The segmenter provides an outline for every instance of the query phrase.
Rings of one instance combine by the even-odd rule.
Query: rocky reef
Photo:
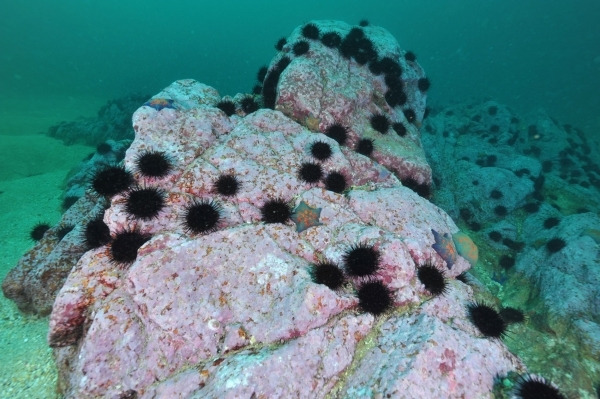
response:
[[[507,107],[494,101],[487,101],[477,104],[462,104],[447,108],[428,119],[424,127],[423,144],[436,150],[428,151],[428,157],[434,171],[435,188],[433,201],[469,229],[479,233],[486,245],[499,254],[500,261],[493,271],[498,282],[524,275],[531,285],[528,301],[529,308],[545,310],[536,312],[541,325],[560,335],[568,332],[575,335],[582,348],[595,356],[600,355],[600,294],[598,282],[600,278],[600,217],[598,213],[600,206],[600,153],[583,132],[569,125],[561,125],[539,109],[522,118]]]
[[[147,97],[138,94],[120,97],[109,101],[100,108],[96,117],[81,118],[74,121],[63,121],[49,128],[47,132],[49,136],[62,140],[65,144],[72,144],[77,143],[95,146],[107,140],[132,140],[134,133],[130,121],[131,115]]]
[[[68,398],[154,398],[321,397],[492,398],[499,381],[511,386],[514,375],[527,372],[523,362],[502,342],[514,322],[479,282],[465,274],[482,256],[469,234],[488,251],[505,255],[495,279],[525,278],[536,288],[528,298],[550,310],[548,319],[534,324],[561,333],[574,326],[582,345],[596,355],[600,349],[597,319],[598,205],[595,201],[600,175],[586,137],[538,112],[524,123],[510,109],[493,101],[450,107],[425,119],[429,81],[412,52],[403,50],[387,30],[374,26],[351,26],[337,21],[317,21],[299,27],[277,45],[278,53],[260,73],[256,93],[222,98],[216,89],[193,80],[178,80],[145,102],[133,113],[134,138],[121,165],[92,158],[70,187],[77,201],[7,277],[2,290],[24,310],[51,314],[49,338],[59,368],[59,390]],[[557,389],[539,377],[525,377],[520,384],[538,383]],[[567,198],[590,198],[584,209]],[[58,239],[58,230],[68,223],[74,229]],[[110,142],[114,153],[130,142]],[[85,175],[92,175],[92,183],[82,192]],[[578,180],[558,192],[563,180]]]

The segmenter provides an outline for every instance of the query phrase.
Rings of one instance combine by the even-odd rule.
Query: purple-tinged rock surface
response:
[[[45,233],[43,238],[24,256],[20,259],[18,265],[9,271],[2,284],[2,290],[4,295],[15,302],[21,311],[46,315],[50,313],[57,294],[71,270],[87,250],[83,236],[85,224],[104,212],[105,204],[92,194],[88,193],[78,200],[63,216],[60,222]],[[61,238],[61,228],[72,229]]]
[[[418,321],[428,328],[453,323],[442,333],[428,332],[414,344],[418,359],[407,366],[415,378],[433,363],[445,370],[420,388],[440,393],[440,385],[459,397],[467,386],[480,397],[489,396],[495,373],[503,374],[521,365],[500,343],[481,338],[466,319],[464,305],[473,298],[468,287],[456,282],[453,294],[437,299],[446,305],[430,308],[430,316],[418,316],[428,295],[415,276],[416,266],[428,261],[446,270],[446,264],[433,248],[432,230],[451,234],[459,230],[444,212],[406,187],[382,166],[320,134],[312,132],[278,111],[260,110],[247,116],[227,118],[220,110],[201,104],[215,100],[212,89],[190,80],[176,82],[156,97],[169,93],[176,109],[141,107],[133,117],[136,137],[124,160],[129,168],[140,150],[164,150],[176,163],[172,175],[153,181],[135,174],[141,184],[159,186],[168,192],[165,207],[154,220],[136,220],[124,211],[123,196],[115,196],[104,218],[113,233],[133,226],[154,237],[139,249],[136,261],[127,267],[113,264],[108,247],[88,252],[74,269],[57,298],[51,318],[50,342],[56,349],[63,388],[68,397],[117,397],[132,389],[141,397],[167,397],[178,390],[182,397],[323,397],[333,390],[353,390],[349,371],[362,367],[361,358],[368,353],[365,340],[383,340],[381,346],[397,347],[403,340],[388,337],[379,320],[361,311],[354,291],[363,281],[353,278],[338,292],[312,281],[310,265],[324,259],[341,264],[346,249],[359,242],[373,245],[381,254],[381,268],[372,278],[383,282],[391,292],[394,308],[386,317],[387,323],[409,325]],[[324,172],[339,171],[346,177],[348,189],[344,194],[326,190],[322,181],[311,185],[297,177],[300,163],[312,160],[309,147],[317,139],[331,144],[332,157],[321,163]],[[262,222],[260,208],[268,199],[282,197],[296,207],[301,201],[320,210],[319,224],[298,233],[293,222],[266,224]],[[200,198],[218,201],[222,207],[222,218],[217,231],[206,235],[191,235],[182,219],[187,205]],[[222,174],[234,173],[242,187],[234,197],[216,195],[212,183]],[[454,372],[447,356],[489,358],[490,364],[485,371],[479,367]],[[402,372],[386,369],[389,384],[375,388],[391,394],[412,383]],[[448,274],[453,277],[471,266],[460,256]],[[373,352],[368,358],[383,363],[388,357]],[[366,379],[364,383],[376,387],[375,380]],[[190,102],[209,98],[190,108]]]
[[[132,118],[136,136],[123,161],[140,186],[165,190],[164,205],[154,218],[135,218],[127,209],[128,191],[114,196],[102,218],[112,233],[113,243],[86,252],[70,272],[51,311],[49,339],[59,367],[59,391],[69,398],[148,398],[403,397],[491,398],[495,376],[524,371],[522,363],[498,340],[486,338],[470,323],[465,306],[476,299],[471,288],[453,278],[472,266],[455,249],[452,236],[460,230],[445,212],[408,187],[430,185],[431,171],[424,157],[419,130],[425,107],[425,92],[417,87],[424,74],[417,62],[407,60],[393,38],[382,28],[366,27],[362,34],[370,39],[380,58],[389,57],[402,72],[390,80],[357,62],[361,55],[343,57],[339,51],[310,40],[308,53],[293,57],[291,47],[299,38],[300,28],[293,32],[283,50],[291,59],[284,69],[278,54],[268,70],[278,69],[272,108],[249,112],[238,111],[230,117],[214,106],[221,99],[216,90],[193,80],[176,81],[138,109]],[[345,269],[345,284],[336,291],[314,281],[313,265],[326,260],[342,266],[350,249],[360,244],[374,249],[379,255],[377,271],[364,277],[350,277]],[[186,223],[186,212],[193,203],[216,203],[220,220],[205,234],[195,234]],[[356,294],[367,282],[380,281],[389,294],[390,307],[378,315],[368,313]],[[134,163],[143,151],[161,151],[173,162],[173,170],[165,177],[145,177]],[[150,235],[131,264],[116,260],[114,242],[122,232],[133,230]],[[417,277],[417,267],[427,263],[443,271],[449,280],[446,294],[432,298]],[[264,223],[262,206],[279,197],[295,211],[294,217],[281,223]],[[215,181],[224,174],[234,174],[241,187],[235,195],[225,196],[215,191]],[[324,177],[310,184],[301,178],[299,169],[306,161],[320,165]],[[377,113],[402,126],[384,133],[373,130],[369,119]],[[343,145],[322,133],[335,122],[347,127],[348,139]],[[361,36],[344,23],[317,22],[321,30]],[[309,149],[317,141],[329,144],[331,157],[317,160]],[[406,99],[392,108],[388,102],[390,85],[401,86]],[[354,151],[360,138],[372,138],[375,149],[368,157]],[[333,172],[343,176],[345,189],[332,190],[326,181]]]
[[[338,123],[348,128],[348,147],[354,148],[360,138],[375,139],[375,148],[372,158],[402,179],[410,178],[421,184],[431,184],[431,172],[421,145],[419,129],[425,111],[426,93],[418,90],[418,80],[426,76],[419,64],[405,59],[406,51],[402,50],[393,36],[385,29],[375,26],[360,28],[371,41],[381,60],[387,56],[397,62],[401,71],[402,90],[406,97],[406,104],[393,107],[386,100],[386,95],[392,88],[386,82],[390,73],[373,74],[370,65],[361,65],[356,62],[349,62],[337,48],[330,48],[315,40],[308,40],[310,48],[306,55],[297,57],[292,53],[294,44],[304,39],[301,35],[301,26],[294,30],[287,40],[282,52],[272,61],[269,73],[277,69],[278,62],[287,56],[291,62],[280,75],[276,108],[291,118],[313,130],[325,131],[331,125]],[[398,134],[391,126],[387,133],[382,135],[371,127],[369,120],[373,114],[386,114],[392,123],[398,122],[407,130],[399,140]],[[319,27],[323,33],[337,33],[342,37],[347,37],[354,28],[338,21],[320,21]],[[408,120],[405,114],[407,110],[414,112],[415,120]]]

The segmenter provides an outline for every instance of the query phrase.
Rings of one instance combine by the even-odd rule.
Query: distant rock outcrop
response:
[[[567,332],[577,337],[585,351],[596,357],[600,355],[600,219],[598,212],[600,205],[600,154],[583,132],[568,125],[562,126],[542,111],[537,111],[522,120],[504,106],[493,101],[478,104],[464,104],[447,108],[428,119],[424,126],[423,142],[434,173],[435,188],[433,201],[461,223],[480,234],[490,247],[504,254],[505,263],[498,265],[509,273],[521,273],[529,279],[532,293],[529,297],[529,307],[537,309],[545,327],[561,335]]]
[[[131,118],[134,111],[138,108],[140,104],[147,100],[148,96],[134,95],[129,95],[117,99],[111,100],[101,107],[96,118],[81,118],[74,121],[63,121],[49,128],[47,135],[61,140],[67,144],[84,144],[95,146],[107,140],[113,140],[117,141],[126,139],[133,140],[134,134],[131,124]]]

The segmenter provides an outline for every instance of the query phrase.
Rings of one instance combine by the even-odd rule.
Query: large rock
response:
[[[46,315],[50,313],[57,293],[64,283],[71,269],[88,249],[85,243],[85,226],[91,220],[102,216],[108,204],[105,200],[89,190],[90,179],[97,170],[111,164],[115,164],[123,158],[125,150],[130,144],[129,140],[118,141],[108,140],[106,151],[96,152],[81,162],[67,182],[63,197],[63,205],[65,212],[58,223],[45,233],[39,242],[21,258],[16,266],[9,271],[2,284],[2,289],[5,296],[14,301],[22,312]]]
[[[593,161],[599,157],[598,149],[591,148],[590,142],[582,132],[567,125],[561,126],[540,109],[524,118],[520,118],[507,107],[491,100],[477,104],[461,104],[450,107],[425,120],[422,142],[428,150],[427,156],[434,171],[435,191],[434,201],[455,219],[461,219],[475,231],[489,223],[503,224],[506,219],[510,219],[517,211],[535,212],[544,201],[559,204],[568,213],[576,211],[584,201],[588,210],[597,209],[600,205],[597,196],[600,186],[600,165]],[[559,191],[562,198],[558,201]]]
[[[487,339],[469,322],[465,305],[475,300],[472,288],[453,278],[471,267],[469,262],[458,254],[451,237],[459,231],[449,215],[412,190],[425,194],[432,177],[421,146],[419,129],[425,106],[425,95],[417,86],[424,73],[383,28],[365,27],[364,34],[372,39],[380,57],[389,56],[402,66],[402,84],[408,98],[401,108],[387,105],[385,77],[371,74],[369,68],[313,40],[305,55],[293,56],[290,50],[299,39],[300,27],[288,39],[288,43],[271,63],[270,71],[280,67],[284,53],[291,57],[289,65],[278,72],[272,108],[249,113],[239,109],[230,117],[214,106],[220,98],[215,89],[191,80],[177,81],[136,111],[132,120],[136,136],[124,159],[140,187],[160,187],[165,193],[165,205],[156,217],[138,220],[126,210],[127,192],[114,196],[103,218],[114,237],[131,228],[152,237],[137,250],[136,260],[127,265],[114,260],[112,244],[86,252],[70,272],[51,312],[49,337],[59,368],[59,390],[68,398],[94,398],[355,397],[490,398],[495,376],[525,369],[500,340]],[[380,267],[373,276],[349,278],[337,291],[315,282],[312,266],[323,259],[341,265],[348,250],[358,244],[373,246],[380,255]],[[194,234],[185,223],[186,207],[201,199],[219,204],[221,218],[215,230],[205,235]],[[391,306],[384,314],[372,315],[358,302],[357,291],[369,281],[380,281],[390,293]],[[143,176],[135,165],[137,157],[147,150],[164,152],[175,164],[170,174],[161,178]],[[416,276],[417,267],[428,263],[444,271],[449,280],[446,294],[432,299]],[[321,180],[309,185],[297,173],[303,162],[319,163],[325,175],[337,172],[344,176],[346,189],[334,192]],[[282,198],[295,210],[292,218],[283,223],[263,223],[260,209],[268,200]],[[370,116],[380,112],[407,129],[404,135],[378,133],[369,125]],[[214,181],[221,175],[234,173],[242,187],[235,196],[225,197],[215,192]],[[335,122],[348,128],[348,139],[344,146],[322,133]],[[309,150],[316,140],[329,144],[332,156],[319,162]],[[374,139],[375,151],[367,157],[354,151],[359,138]],[[351,26],[329,21],[318,23],[321,29],[347,35]]]
[[[600,219],[597,212],[600,207],[600,169],[598,148],[593,147],[589,138],[581,131],[568,125],[562,126],[543,111],[537,110],[524,118],[519,117],[506,107],[493,101],[477,104],[462,104],[447,108],[425,121],[423,141],[433,170],[435,186],[433,201],[473,231],[480,231],[479,239],[499,254],[499,260],[485,266],[480,264],[498,284],[502,284],[505,297],[510,302],[509,292],[520,292],[523,299],[520,304],[527,309],[539,330],[552,331],[562,340],[572,339],[579,344],[578,351],[597,359],[600,354],[600,250]],[[581,375],[588,366],[581,360],[580,372],[573,368],[570,372]]]
[[[47,134],[50,136],[61,140],[67,144],[80,143],[94,146],[107,140],[130,140],[135,136],[130,124],[131,116],[138,107],[140,103],[146,100],[148,96],[138,95],[129,95],[123,97],[111,100],[102,106],[99,110],[96,117],[87,117],[72,121],[63,121],[49,128]]]
[[[371,39],[380,59],[387,57],[397,61],[402,71],[403,90],[407,99],[405,105],[393,107],[385,100],[388,89],[385,74],[374,75],[370,66],[350,62],[342,56],[337,48],[329,48],[316,41],[310,41],[310,49],[306,57],[294,57],[292,52],[294,44],[304,39],[301,34],[301,27],[296,28],[288,38],[288,43],[270,64],[271,74],[283,57],[290,57],[292,61],[282,73],[279,81],[276,108],[313,130],[325,131],[331,124],[338,123],[348,127],[348,147],[354,148],[360,138],[375,139],[375,149],[371,157],[402,179],[411,179],[420,184],[431,184],[431,172],[421,145],[419,129],[425,112],[426,93],[418,88],[418,80],[426,75],[418,63],[406,59],[406,51],[400,49],[394,37],[382,27],[370,26],[364,28],[365,35]],[[387,115],[392,123],[399,122],[407,131],[399,140],[397,132],[390,128],[386,136],[376,132],[369,123],[371,115],[381,113]],[[324,32],[334,32],[345,38],[351,27],[335,21],[323,21],[319,25]],[[409,121],[404,113],[409,110],[414,112],[415,120]]]
[[[592,212],[563,216],[555,209],[545,205],[538,214],[530,216],[524,223],[524,229],[529,233],[524,237],[528,247],[517,258],[516,269],[529,277],[539,294],[534,300],[540,300],[548,309],[547,320],[550,327],[559,334],[564,334],[567,330],[576,334],[581,341],[596,357],[600,356],[600,217]],[[555,247],[548,244],[557,239],[563,240],[564,248]],[[545,226],[544,222],[551,218],[557,220],[556,226]]]
[[[278,111],[261,110],[247,116],[228,118],[216,108],[201,106],[185,109],[139,109],[133,117],[137,136],[125,158],[128,167],[141,149],[162,150],[178,160],[176,170],[168,177],[151,183],[168,191],[167,205],[155,220],[134,222],[124,209],[122,196],[115,197],[104,219],[114,233],[133,225],[154,237],[139,249],[136,261],[128,267],[117,266],[109,259],[107,247],[88,252],[69,276],[56,301],[51,317],[50,342],[55,348],[67,397],[117,397],[132,390],[140,397],[167,397],[178,390],[182,397],[290,397],[323,397],[335,387],[353,393],[358,375],[362,383],[392,395],[409,386],[413,392],[447,392],[451,396],[489,397],[495,374],[506,374],[520,363],[498,342],[483,340],[466,319],[464,305],[473,298],[470,288],[456,281],[447,296],[430,301],[415,276],[416,266],[429,260],[453,277],[470,267],[461,256],[450,270],[434,249],[432,230],[451,234],[459,230],[444,212],[406,187],[375,162],[301,126]],[[341,264],[343,255],[350,246],[361,242],[376,245],[382,255],[382,266],[376,277],[391,290],[395,309],[384,317],[400,331],[424,331],[413,343],[414,362],[407,363],[404,371],[385,368],[386,384],[377,385],[378,376],[365,377],[363,359],[382,365],[406,344],[394,327],[358,310],[355,289],[362,281],[353,279],[339,292],[313,282],[309,267],[322,258]],[[326,190],[321,183],[310,185],[299,180],[297,172],[300,163],[311,159],[308,149],[317,139],[329,143],[334,155],[322,164],[324,171],[341,171],[348,179],[349,190],[343,195]],[[318,224],[298,233],[295,224],[262,224],[259,207],[268,199],[277,197],[320,209]],[[224,218],[217,231],[200,237],[189,233],[181,220],[186,206],[199,197],[221,202]],[[168,88],[176,105],[202,93],[211,96],[211,89],[192,81],[178,81]],[[212,183],[222,172],[238,175],[242,188],[234,198],[223,198],[213,193]],[[467,355],[478,365],[491,358],[486,369],[455,363]],[[365,338],[380,341],[387,355],[366,347]],[[424,377],[422,367],[435,365],[442,372]],[[151,184],[146,178],[136,175],[142,184]],[[444,333],[425,333],[435,327]]]
[[[42,239],[25,255],[21,258],[16,266],[8,272],[2,284],[2,290],[4,295],[15,302],[22,312],[46,315],[50,313],[57,294],[72,269],[87,250],[83,237],[85,224],[104,212],[106,204],[93,194],[89,193],[78,200],[63,216],[58,224],[47,231]]]

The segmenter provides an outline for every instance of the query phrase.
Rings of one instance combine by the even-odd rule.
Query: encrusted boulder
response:
[[[86,243],[85,232],[86,224],[92,220],[103,215],[108,202],[89,190],[90,179],[96,171],[110,164],[115,164],[122,159],[130,141],[124,140],[117,142],[107,139],[105,150],[101,147],[87,159],[82,161],[75,172],[71,175],[66,185],[63,198],[63,207],[65,211],[59,222],[45,233],[41,239],[18,263],[7,275],[2,284],[2,289],[5,296],[15,302],[21,311],[43,315],[49,314],[59,289],[61,288],[72,268],[89,248]]]
[[[103,218],[112,235],[108,244],[86,252],[70,272],[51,311],[49,339],[59,368],[59,390],[68,398],[241,398],[404,397],[491,398],[495,378],[513,371],[524,372],[524,366],[499,339],[491,339],[473,324],[467,307],[476,300],[472,288],[456,278],[477,260],[477,249],[445,212],[427,200],[432,175],[421,145],[419,128],[425,111],[427,80],[413,55],[402,50],[388,32],[378,27],[357,28],[331,20],[297,28],[267,70],[260,97],[235,96],[238,108],[228,116],[215,89],[192,80],[177,81],[145,103],[133,115],[135,138],[125,155],[124,166],[133,176],[136,185],[113,196]],[[162,154],[170,166],[167,173],[150,177],[139,164],[141,154]],[[440,295],[433,295],[417,275],[421,266],[431,267],[446,278]],[[332,287],[316,276],[324,263],[335,264],[343,282]],[[132,196],[140,190],[154,190],[154,205],[133,203]],[[261,100],[266,108],[254,110],[253,100]],[[228,176],[230,184],[223,190],[218,181]],[[358,145],[368,139],[372,152]]]
[[[27,254],[22,257],[14,268],[10,270],[2,283],[2,290],[4,295],[15,302],[19,309],[24,312],[45,315],[50,314],[56,296],[72,269],[87,250],[83,237],[85,224],[104,212],[106,204],[96,196],[89,193],[80,199],[67,210],[58,224],[47,231],[42,238]]]
[[[361,29],[334,21],[321,21],[318,27],[327,35],[336,34],[343,38],[338,48],[322,44],[327,40],[311,40],[303,37],[302,27],[295,28],[283,49],[274,59],[266,76],[263,92],[267,91],[274,75],[280,75],[275,106],[285,114],[313,130],[326,131],[330,125],[340,124],[348,128],[348,137],[345,145],[353,149],[361,138],[374,139],[375,143],[372,158],[402,179],[411,179],[420,184],[431,184],[431,172],[421,145],[419,129],[425,113],[426,92],[423,82],[426,78],[423,70],[407,51],[402,50],[393,36],[385,29],[375,26],[368,26]],[[370,125],[370,116],[378,114],[387,115],[392,125],[383,136]],[[309,51],[301,57],[293,56],[296,44],[304,41],[309,43]],[[396,83],[393,73],[396,67],[400,73],[402,83]],[[379,57],[376,62],[367,58],[372,49]],[[353,56],[352,45],[363,51]],[[366,37],[372,42],[372,46],[362,43]],[[402,94],[396,96],[397,86],[402,87]],[[281,63],[287,64],[289,59],[289,65],[281,72]]]
[[[115,397],[134,390],[141,397],[168,397],[174,391],[186,392],[181,397],[322,397],[334,390],[354,395],[356,381],[377,391],[396,394],[407,388],[414,393],[480,397],[489,396],[495,374],[504,374],[521,366],[499,341],[484,340],[467,319],[465,305],[473,299],[470,287],[454,280],[446,296],[432,299],[416,277],[417,266],[430,262],[451,277],[471,267],[467,260],[455,254],[452,266],[435,250],[435,232],[448,236],[459,231],[449,217],[441,210],[400,183],[396,177],[379,164],[320,133],[312,132],[278,111],[260,110],[244,117],[228,117],[219,109],[204,105],[188,107],[190,98],[213,98],[212,89],[190,80],[176,82],[154,99],[170,94],[173,108],[142,107],[133,115],[136,137],[124,160],[131,169],[138,153],[143,150],[163,151],[176,161],[172,173],[161,180],[134,174],[140,185],[159,187],[167,192],[165,206],[155,219],[137,220],[126,212],[125,195],[116,195],[103,218],[114,234],[134,228],[153,237],[139,248],[136,260],[130,265],[115,264],[110,246],[87,252],[67,280],[56,301],[51,318],[50,343],[55,347],[65,391],[69,397]],[[325,260],[341,265],[349,248],[360,243],[374,246],[381,256],[378,272],[369,278],[348,277],[344,287],[334,290],[313,281],[312,265]],[[332,156],[319,163],[325,175],[335,171],[347,178],[347,190],[339,194],[327,189],[322,181],[313,184],[302,181],[297,170],[303,162],[315,161],[309,149],[317,141],[328,143]],[[362,311],[356,292],[367,280],[381,281],[390,291],[393,306],[383,319]],[[193,234],[186,224],[186,208],[201,199],[219,204],[221,215],[217,230],[205,235]],[[409,332],[414,327],[414,360],[397,369],[384,367],[385,383],[375,383],[379,377],[359,371],[368,364],[386,365],[406,343],[394,330]],[[272,198],[283,198],[297,212],[285,223],[263,223],[261,207]],[[241,188],[233,197],[216,194],[213,183],[223,174],[235,174]],[[423,365],[438,367],[434,378],[423,376]],[[458,360],[466,356],[473,360],[464,365]],[[486,368],[471,365],[490,362]]]

